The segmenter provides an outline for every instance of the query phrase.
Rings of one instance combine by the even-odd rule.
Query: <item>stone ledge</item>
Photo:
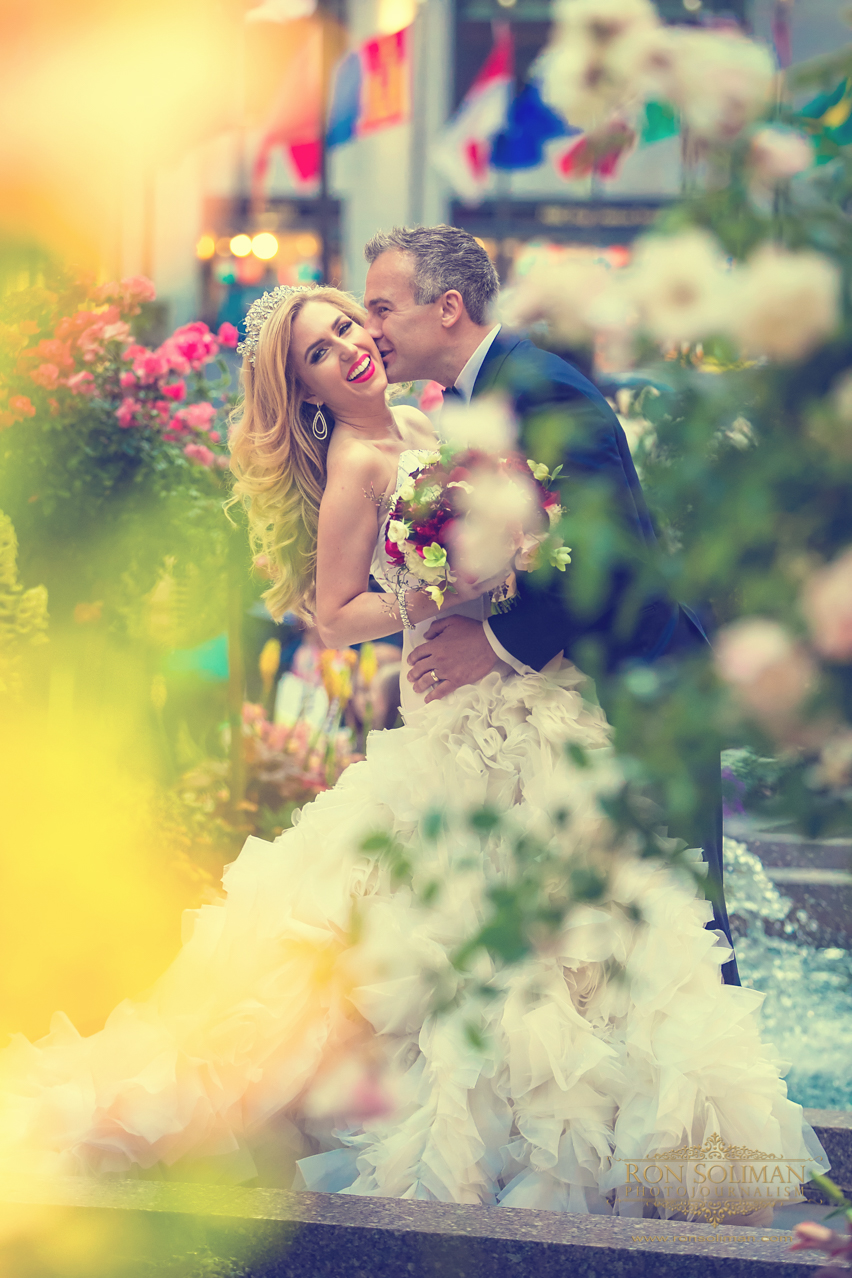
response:
[[[852,1110],[826,1110],[804,1109],[804,1118],[811,1125],[826,1151],[831,1165],[830,1177],[848,1194],[852,1189]]]
[[[113,1257],[108,1276],[136,1272],[120,1268],[115,1258],[123,1249],[113,1241],[119,1217],[139,1254],[139,1228],[169,1221],[173,1237],[191,1226],[203,1228],[206,1248],[225,1266],[218,1272],[247,1274],[252,1278],[493,1278],[496,1272],[515,1278],[779,1278],[811,1278],[822,1262],[812,1253],[788,1253],[789,1235],[781,1230],[616,1218],[342,1195],[140,1181],[107,1182],[72,1179],[47,1183],[20,1180],[0,1187],[0,1197],[8,1203],[39,1207],[91,1232],[112,1230]],[[13,1272],[20,1275],[38,1272],[20,1264]]]

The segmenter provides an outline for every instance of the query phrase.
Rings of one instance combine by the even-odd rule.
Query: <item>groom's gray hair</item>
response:
[[[447,224],[429,227],[396,227],[388,232],[379,232],[368,241],[364,250],[366,260],[370,265],[385,251],[396,250],[410,254],[414,263],[414,299],[418,306],[435,301],[449,290],[456,290],[461,296],[470,319],[476,324],[483,325],[488,321],[491,304],[499,292],[499,277],[484,248],[470,233]]]

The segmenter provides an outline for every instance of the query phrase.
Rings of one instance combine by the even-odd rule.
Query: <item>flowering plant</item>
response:
[[[440,608],[461,571],[476,581],[502,573],[507,579],[512,570],[530,571],[546,562],[563,573],[571,555],[559,537],[549,531],[563,513],[557,495],[548,485],[557,479],[562,467],[550,473],[546,466],[510,453],[503,459],[477,448],[463,448],[447,442],[433,452],[413,455],[411,463],[402,462],[406,476],[390,499],[390,510],[385,528],[386,551],[391,564],[417,580]],[[506,583],[492,594],[500,604],[512,590]]]
[[[351,733],[341,729],[336,716],[328,731],[319,731],[303,717],[290,726],[271,723],[261,705],[245,703],[242,710],[242,751],[246,772],[245,798],[234,806],[229,783],[229,764],[225,758],[206,758],[182,776],[167,796],[160,818],[172,841],[194,865],[219,872],[222,858],[234,855],[248,833],[271,839],[291,824],[293,812],[335,784],[344,769],[359,755],[353,753]]]
[[[224,323],[216,336],[200,320],[179,327],[154,350],[135,341],[130,322],[155,295],[153,286],[146,278],[134,277],[90,289],[76,286],[64,298],[46,290],[27,291],[28,313],[0,330],[8,356],[6,367],[0,369],[0,429],[7,429],[29,418],[75,418],[93,412],[107,428],[141,433],[149,447],[154,439],[178,445],[191,463],[223,469],[228,460],[212,447],[221,444],[221,432],[214,428],[218,412],[210,398],[225,386],[207,383],[203,375],[205,367],[217,358],[221,346],[234,347],[238,330]]]
[[[130,615],[160,578],[165,560],[175,560],[179,577],[193,566],[196,579],[209,556],[220,564],[228,526],[222,515],[222,472],[227,466],[222,420],[229,407],[227,368],[219,352],[236,344],[237,332],[224,324],[216,335],[200,320],[179,327],[158,345],[144,345],[136,337],[143,332],[155,291],[148,279],[132,278],[99,286],[58,277],[49,284],[5,296],[0,315],[0,419],[4,460],[0,484],[0,505],[11,516],[20,538],[22,569],[27,577],[47,584],[55,617],[70,617],[81,600],[103,599],[107,624],[125,630],[139,626]],[[207,596],[185,601],[208,634],[223,623],[208,613],[225,605],[213,600],[208,587]]]

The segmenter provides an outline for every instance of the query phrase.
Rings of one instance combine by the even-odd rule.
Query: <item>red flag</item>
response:
[[[273,152],[280,148],[289,159],[297,177],[306,183],[319,178],[321,162],[323,29],[320,20],[308,19],[290,24],[284,33],[286,40],[280,51],[278,88],[271,110],[267,113],[262,138],[252,167],[252,196],[256,199],[261,197]]]
[[[411,105],[410,76],[410,27],[397,32],[367,41],[361,48],[362,78],[361,87],[361,112],[357,131],[361,134],[404,122],[410,117]]]
[[[514,47],[510,24],[502,24],[495,30],[495,41],[491,51],[455,115],[435,143],[432,154],[433,161],[465,202],[472,205],[481,199],[488,181],[492,140],[505,126],[513,83]]]
[[[559,157],[556,165],[565,178],[574,179],[585,177],[593,173],[602,178],[609,178],[615,175],[619,162],[625,153],[632,148],[636,141],[636,132],[622,121],[612,121],[605,129],[594,135],[584,135]]]

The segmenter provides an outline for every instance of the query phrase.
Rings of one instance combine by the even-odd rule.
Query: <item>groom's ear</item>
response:
[[[444,293],[439,301],[441,325],[447,330],[455,325],[466,311],[461,294],[456,290],[452,289]]]

